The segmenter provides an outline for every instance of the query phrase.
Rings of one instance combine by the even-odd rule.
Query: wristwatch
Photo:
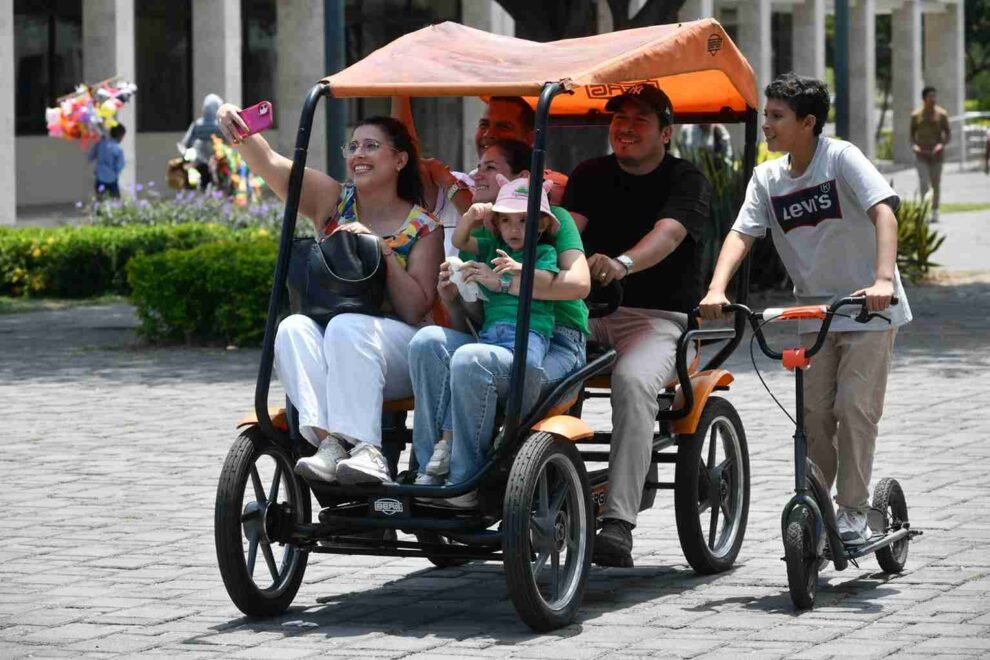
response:
[[[615,258],[616,261],[625,267],[625,274],[628,275],[631,271],[633,267],[634,263],[632,259],[628,255],[622,254]]]
[[[513,276],[508,273],[504,273],[500,278],[500,284],[499,293],[505,294],[509,293],[510,288],[513,280]]]

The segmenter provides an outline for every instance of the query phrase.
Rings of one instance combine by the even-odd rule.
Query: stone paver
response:
[[[883,576],[872,557],[843,572],[824,572],[817,610],[796,615],[788,599],[779,532],[779,512],[791,489],[790,424],[761,388],[743,345],[729,363],[737,379],[728,395],[744,420],[751,454],[752,494],[749,528],[736,569],[720,576],[697,577],[679,552],[670,495],[662,492],[635,532],[636,569],[593,569],[577,623],[550,635],[535,635],[521,623],[509,602],[500,565],[475,563],[442,572],[417,559],[315,556],[291,612],[270,621],[248,621],[229,602],[216,567],[212,536],[213,502],[219,472],[237,420],[251,405],[258,352],[184,348],[150,349],[136,344],[130,307],[115,305],[0,316],[0,393],[7,422],[0,440],[0,471],[4,481],[0,523],[0,657],[59,654],[293,658],[321,654],[344,657],[421,658],[801,657],[924,655],[974,657],[990,654],[990,525],[982,514],[986,508],[990,390],[986,383],[990,282],[979,277],[960,285],[912,287],[908,292],[917,320],[900,333],[874,476],[896,475],[905,488],[913,524],[927,533],[912,545],[907,573]],[[778,366],[758,357],[765,379],[786,407],[793,405],[792,381]],[[598,402],[587,409],[593,424],[607,428],[607,408]]]

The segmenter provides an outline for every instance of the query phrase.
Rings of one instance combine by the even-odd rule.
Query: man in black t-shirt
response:
[[[570,176],[563,203],[581,230],[592,279],[604,285],[620,279],[624,290],[622,306],[613,314],[591,321],[592,339],[616,349],[619,355],[611,377],[612,436],[608,501],[603,527],[595,541],[594,562],[608,566],[632,566],[632,536],[651,459],[658,396],[665,383],[675,375],[674,359],[677,341],[687,325],[687,315],[702,297],[701,255],[703,238],[709,218],[710,184],[693,164],[666,153],[672,132],[673,114],[668,96],[656,87],[643,83],[610,100],[605,109],[614,113],[608,134],[614,154],[582,162]]]

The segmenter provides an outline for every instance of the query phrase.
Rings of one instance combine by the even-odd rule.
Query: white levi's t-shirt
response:
[[[850,143],[821,137],[809,167],[799,178],[789,175],[789,157],[785,156],[759,165],[748,184],[745,200],[732,229],[746,235],[762,238],[769,227],[775,247],[794,283],[794,293],[801,305],[826,304],[873,284],[876,278],[876,228],[866,213],[873,205],[886,200],[895,210],[900,200],[889,184],[857,147]],[[843,317],[834,317],[830,330],[836,331],[882,330],[907,323],[913,318],[895,265],[893,288],[899,303],[882,313],[891,319],[891,325],[878,318],[865,325]],[[798,332],[816,332],[820,322],[801,320]],[[847,307],[839,313],[858,314],[858,308]]]

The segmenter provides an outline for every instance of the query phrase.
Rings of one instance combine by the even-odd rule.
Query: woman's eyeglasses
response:
[[[377,140],[352,141],[342,146],[341,150],[344,156],[355,156],[360,150],[369,155],[376,153],[383,147],[391,149],[398,152],[399,150],[392,146],[387,144],[383,144]]]

